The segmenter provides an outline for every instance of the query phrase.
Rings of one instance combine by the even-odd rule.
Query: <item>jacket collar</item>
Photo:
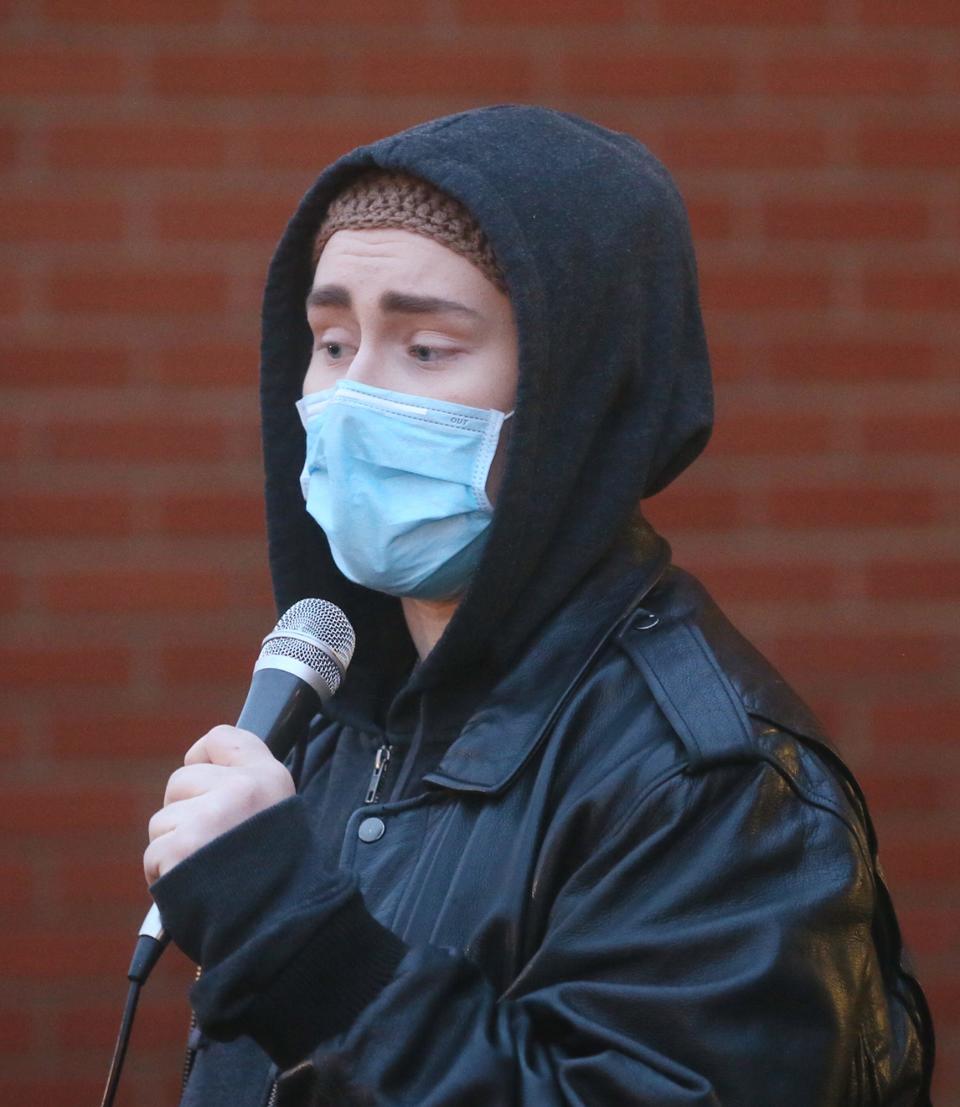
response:
[[[565,701],[625,617],[650,593],[670,565],[671,549],[666,540],[649,529],[645,533],[645,548],[639,561],[636,552],[619,546],[590,574],[566,604],[547,623],[522,652],[517,664],[496,684],[461,729],[435,770],[423,777],[427,783],[461,791],[495,795],[507,787],[548,732]]]

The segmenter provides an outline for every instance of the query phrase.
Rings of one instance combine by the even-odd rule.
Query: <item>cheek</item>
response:
[[[515,349],[505,349],[491,366],[489,381],[492,400],[486,406],[506,412],[512,411],[515,406],[518,381],[518,370],[516,350]],[[506,433],[506,425],[503,432]]]
[[[302,390],[304,395],[320,391],[330,387],[342,376],[343,372],[323,363],[318,352],[313,354],[304,379]]]

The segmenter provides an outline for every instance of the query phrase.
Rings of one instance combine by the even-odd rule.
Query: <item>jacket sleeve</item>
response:
[[[651,787],[558,888],[538,950],[502,995],[460,951],[407,945],[373,919],[347,873],[316,874],[307,819],[298,796],[258,815],[171,870],[152,888],[168,928],[183,950],[205,967],[192,995],[200,1026],[214,1039],[251,1035],[284,1070],[311,1059],[297,1070],[297,1103],[327,1102],[303,1089],[332,1067],[345,1072],[373,1103],[449,1107],[471,1104],[584,1105],[634,1104],[817,1107],[846,1103],[858,1040],[858,1010],[875,967],[870,932],[874,893],[871,872],[855,836],[836,811],[800,795],[773,765],[760,761],[712,768],[698,777],[678,773]]]

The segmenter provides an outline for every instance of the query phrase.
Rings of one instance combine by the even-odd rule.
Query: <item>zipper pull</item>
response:
[[[375,761],[368,788],[364,801],[365,804],[372,804],[376,802],[381,782],[391,756],[391,745],[384,744],[378,749],[375,757]]]

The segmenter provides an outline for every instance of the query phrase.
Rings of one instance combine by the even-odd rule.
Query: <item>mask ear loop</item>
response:
[[[486,493],[486,484],[490,469],[498,444],[503,425],[514,415],[515,411],[505,413],[491,409],[480,450],[475,463],[472,482],[472,488],[480,509],[493,514],[493,507]]]

